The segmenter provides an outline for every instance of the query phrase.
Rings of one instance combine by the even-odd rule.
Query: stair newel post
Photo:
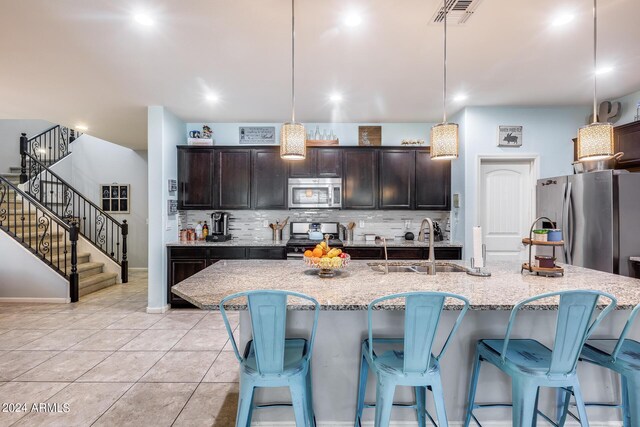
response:
[[[28,141],[26,133],[21,133],[20,140],[20,147],[21,165],[20,184],[27,182],[27,171],[26,154],[28,150]]]
[[[77,256],[77,244],[79,232],[78,224],[75,222],[70,222],[70,228],[69,237],[71,244],[71,272],[69,282],[70,280],[70,296],[71,302],[78,302],[79,298],[79,275],[77,269],[77,265],[78,261]]]
[[[121,279],[122,283],[128,283],[128,266],[127,251],[127,247],[128,225],[127,220],[123,220],[122,229],[121,227],[122,237],[122,252],[121,275]]]

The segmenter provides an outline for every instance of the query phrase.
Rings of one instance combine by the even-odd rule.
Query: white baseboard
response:
[[[129,269],[130,273],[131,271],[140,272],[148,271],[148,268],[141,268],[133,267],[129,267],[128,271]]]
[[[63,304],[70,303],[70,298],[31,298],[25,297],[0,297],[0,302],[4,303],[8,302],[9,303],[56,303]]]
[[[150,314],[162,314],[166,312],[170,309],[170,305],[168,304],[162,307],[147,307],[146,312]]]

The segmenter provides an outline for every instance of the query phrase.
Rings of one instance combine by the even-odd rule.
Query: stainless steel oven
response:
[[[290,178],[288,182],[288,192],[289,208],[342,208],[342,182],[341,178]]]

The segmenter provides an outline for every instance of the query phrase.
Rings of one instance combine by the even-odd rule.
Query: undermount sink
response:
[[[431,273],[431,265],[421,263],[419,264],[403,264],[401,265],[393,264],[388,265],[388,273]],[[467,272],[466,268],[454,264],[444,263],[437,263],[435,267],[436,274],[437,273]],[[379,272],[387,272],[385,263],[368,263],[369,267],[373,270]]]

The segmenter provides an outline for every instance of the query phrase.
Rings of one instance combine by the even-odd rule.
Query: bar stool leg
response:
[[[291,380],[289,386],[292,398],[292,403],[296,424],[297,427],[308,427],[312,426],[311,413],[310,415],[309,408],[306,381],[306,377],[301,376]]]
[[[311,366],[309,366],[307,374],[305,381],[305,384],[307,392],[307,408],[310,419],[310,423],[312,427],[315,427],[316,424],[315,419],[315,415],[313,407],[313,396],[312,387],[311,370]]]
[[[516,377],[512,377],[512,402],[513,402],[512,417],[513,427],[530,427],[533,425],[534,415],[536,409],[535,405],[538,388],[536,385],[530,382]]]
[[[240,394],[239,398],[237,414],[236,419],[236,427],[249,427],[251,423],[254,388],[252,384],[247,384],[249,380],[244,380],[246,381],[241,381],[240,390]]]
[[[388,380],[381,380],[379,378],[377,382],[376,393],[375,422],[375,427],[388,427],[390,420],[394,394],[395,390],[395,384]]]
[[[439,426],[448,426],[448,422],[447,418],[444,398],[444,394],[440,377],[438,375],[437,379],[431,386],[433,393],[437,417]]]
[[[564,426],[568,413],[569,406],[571,397],[571,392],[566,390],[563,388],[556,388],[556,395],[557,407],[556,412],[557,422],[559,426]]]
[[[589,427],[588,419],[584,402],[581,392],[579,384],[575,383],[573,387],[573,392],[580,420],[581,427]]]
[[[363,413],[365,396],[368,373],[369,367],[367,361],[363,353],[361,359],[360,368],[360,372],[358,388],[357,400],[356,413],[355,426],[361,426],[361,418]]]
[[[625,404],[626,410],[624,415],[624,426],[631,426],[638,423],[640,420],[640,377],[634,376],[628,376],[624,377],[626,385],[626,400]]]
[[[481,362],[479,354],[477,350],[474,357],[474,362],[470,384],[468,400],[467,405],[467,410],[464,424],[464,427],[468,427],[470,424],[472,413],[473,407],[475,403],[475,396],[479,374]]]
[[[416,406],[417,418],[419,427],[426,427],[426,387],[418,386],[414,388],[415,392]]]

